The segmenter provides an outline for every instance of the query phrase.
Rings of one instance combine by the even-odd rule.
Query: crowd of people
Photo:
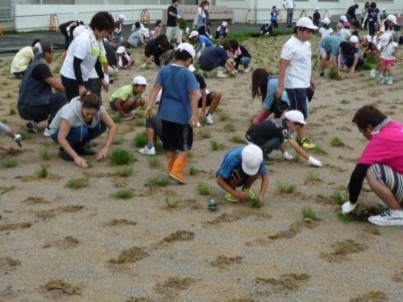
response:
[[[162,22],[158,20],[152,33],[139,22],[134,23],[130,37],[125,41],[122,32],[125,16],[121,14],[116,22],[109,12],[98,12],[92,18],[87,29],[82,21],[70,21],[61,25],[66,47],[60,81],[52,74],[48,65],[53,60],[54,50],[50,41],[35,41],[16,55],[15,60],[22,62],[21,56],[28,57],[27,68],[20,68],[20,64],[12,63],[11,72],[18,78],[22,77],[18,100],[18,111],[21,118],[27,121],[27,130],[36,134],[40,121],[48,120],[43,134],[60,145],[59,154],[62,159],[75,162],[79,167],[88,167],[86,156],[96,155],[97,161],[107,157],[118,128],[102,104],[101,89],[107,91],[118,69],[130,70],[136,61],[124,47],[143,47],[147,62],[140,66],[140,72],[149,64],[160,67],[148,99],[142,97],[149,84],[143,76],[135,75],[132,82],[115,90],[109,99],[110,110],[117,113],[122,121],[135,119],[135,109],[145,107],[147,143],[139,152],[145,155],[156,155],[155,139],[161,139],[167,160],[167,170],[170,177],[182,184],[187,184],[183,174],[194,140],[194,130],[203,118],[208,126],[214,125],[213,115],[220,103],[223,93],[217,89],[209,91],[204,78],[214,76],[221,78],[236,76],[241,71],[247,75],[251,69],[252,56],[244,45],[233,39],[228,39],[228,23],[224,21],[216,30],[214,41],[208,18],[209,1],[202,1],[197,9],[192,31],[180,27],[180,0],[173,0],[167,11],[165,34]],[[262,107],[249,129],[245,129],[244,145],[228,151],[216,174],[218,185],[224,189],[226,199],[230,202],[254,199],[263,206],[269,182],[265,162],[272,160],[269,155],[275,150],[280,150],[284,160],[291,161],[295,158],[286,149],[287,144],[313,167],[323,167],[322,162],[307,152],[317,147],[308,138],[309,103],[317,86],[313,70],[310,38],[319,31],[320,77],[325,77],[324,72],[331,55],[333,55],[333,68],[339,74],[348,69],[352,74],[366,63],[359,53],[362,46],[365,56],[379,56],[379,66],[370,72],[373,77],[379,71],[381,84],[392,85],[398,36],[396,17],[392,15],[383,16],[383,23],[377,26],[381,17],[375,3],[371,3],[362,22],[363,27],[368,22],[369,34],[360,42],[358,35],[359,24],[355,12],[359,6],[355,3],[341,18],[334,33],[328,18],[321,19],[317,8],[312,18],[302,17],[295,24],[293,33],[282,48],[278,72],[273,74],[260,67],[252,72],[252,97],[261,99]],[[389,119],[373,106],[365,106],[355,113],[353,121],[364,136],[370,141],[351,176],[349,187],[350,201],[341,206],[344,214],[354,210],[363,181],[366,177],[370,186],[386,208],[382,214],[370,217],[369,221],[378,225],[403,225],[403,174],[402,150],[396,147],[403,141],[402,125]],[[269,20],[261,29],[272,35],[272,27],[278,27],[278,13],[274,5]],[[287,26],[290,27],[295,4],[294,0],[284,0],[284,6],[287,10]],[[104,144],[97,153],[92,150],[94,139],[103,134],[108,129]],[[0,129],[20,144],[21,136],[0,123]],[[256,194],[252,186],[261,177],[260,191]],[[3,150],[12,151],[12,147],[0,146]],[[196,71],[196,67],[202,71],[203,76]],[[157,114],[152,109],[158,106]],[[324,26],[319,30],[320,22]]]

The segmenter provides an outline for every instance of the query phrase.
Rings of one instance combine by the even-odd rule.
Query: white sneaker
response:
[[[156,155],[156,152],[155,147],[150,148],[150,150],[146,145],[145,147],[139,150],[139,153],[146,155]]]
[[[381,226],[396,226],[403,225],[403,210],[397,210],[387,209],[380,214],[381,215],[371,216],[367,220],[373,224]]]
[[[250,67],[244,69],[244,73],[249,73],[250,71]]]
[[[208,114],[206,117],[206,124],[211,125],[213,124],[213,118],[212,114]]]
[[[49,128],[47,127],[46,127],[43,133],[44,136],[46,137],[50,137],[51,136],[51,132]]]
[[[374,78],[376,77],[378,73],[376,69],[374,67],[372,70],[371,68],[370,75],[373,79]]]

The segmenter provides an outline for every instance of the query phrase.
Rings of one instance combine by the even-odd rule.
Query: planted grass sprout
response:
[[[148,156],[147,158],[150,168],[154,168],[162,166],[161,165],[161,164],[158,157],[154,155],[155,156],[150,155],[152,156]]]
[[[89,180],[85,178],[75,178],[68,180],[67,185],[70,188],[75,189],[79,189],[84,188],[89,186]]]
[[[240,144],[244,143],[244,141],[242,137],[238,135],[233,136],[231,137],[231,141],[234,143]]]
[[[38,172],[38,177],[41,178],[46,178],[48,175],[48,171],[46,166],[42,165],[39,171]]]
[[[302,215],[304,219],[306,219],[317,220],[318,218],[316,214],[309,206],[305,206],[302,210]]]
[[[15,167],[19,165],[19,161],[17,159],[6,157],[8,158],[3,159],[2,163],[5,168],[10,168]]]
[[[332,197],[335,200],[336,204],[341,205],[347,201],[348,197],[346,193],[337,191],[334,191]]]
[[[158,186],[163,187],[167,186],[169,184],[170,180],[169,176],[163,175],[159,175],[161,176],[156,176],[158,177],[148,179],[148,185],[152,187]]]
[[[144,132],[138,133],[133,140],[133,146],[138,148],[141,147],[145,147],[143,146],[147,145],[147,135],[145,131]]]
[[[182,200],[182,196],[170,195],[168,196],[164,196],[163,199],[165,203],[166,203],[169,208],[176,208],[181,201]]]
[[[291,184],[277,183],[276,188],[278,193],[291,194],[295,192],[297,187],[296,186],[295,184]]]
[[[196,188],[197,191],[199,195],[205,196],[210,194],[210,190],[209,186],[203,183],[199,183]]]
[[[47,161],[51,159],[52,157],[51,153],[48,150],[44,149],[46,150],[41,150],[40,152],[40,156],[42,160],[46,160]]]
[[[189,169],[189,174],[193,176],[197,174],[198,172],[198,170],[193,166],[192,165]]]
[[[345,145],[341,139],[342,138],[340,138],[336,136],[337,137],[332,138],[331,142],[331,146],[334,147],[338,147],[343,146]]]
[[[134,196],[133,191],[129,190],[121,190],[111,195],[111,197],[115,198],[116,199],[130,199]]]
[[[128,151],[124,149],[116,149],[114,150],[113,150],[109,158],[110,163],[113,165],[125,165],[131,163],[133,160],[133,155]]]

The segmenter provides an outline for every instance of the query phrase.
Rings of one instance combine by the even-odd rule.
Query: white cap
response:
[[[382,34],[379,40],[379,44],[383,46],[386,46],[389,42],[391,38],[391,36],[387,33],[383,33],[385,34]]]
[[[189,36],[189,38],[191,38],[199,36],[199,32],[197,31],[192,31]]]
[[[338,19],[344,22],[348,22],[348,20],[345,15],[340,16],[340,19]]]
[[[81,34],[85,29],[85,26],[81,25],[80,25],[76,27],[75,26],[73,33],[73,38],[75,38]]]
[[[289,110],[291,111],[287,111],[284,116],[288,121],[295,122],[301,124],[306,124],[305,120],[304,122],[304,117],[302,113],[300,111],[296,110]]]
[[[193,65],[192,63],[188,68],[188,70],[192,72],[192,73],[196,70],[194,66]]]
[[[353,35],[352,37],[351,35],[349,42],[352,43],[358,44],[359,40],[357,36]]]
[[[397,25],[397,23],[398,25],[397,20],[395,16],[390,14],[391,15],[389,15],[385,18],[390,21],[394,24]]]
[[[385,11],[385,8],[382,8],[382,11]]]
[[[271,21],[266,21],[265,24],[266,27],[270,27],[271,23]]]
[[[34,48],[36,52],[36,54],[39,54],[43,53],[42,49],[41,44],[42,43],[38,42],[34,45]]]
[[[125,49],[124,46],[120,46],[119,48],[118,46],[117,53],[120,54],[125,53]]]
[[[297,27],[301,27],[310,29],[314,30],[318,29],[318,27],[313,25],[313,23],[311,19],[307,17],[303,17],[299,19],[296,24]]]
[[[330,24],[330,22],[329,18],[325,17],[327,18],[325,18],[322,20],[321,21],[323,24],[328,25]]]
[[[249,175],[256,175],[259,170],[261,164],[263,160],[263,153],[261,149],[256,145],[252,144],[248,144],[250,145],[245,146],[242,151],[241,153],[242,163],[242,168],[245,173]]]
[[[147,85],[147,81],[146,80],[143,76],[138,76],[134,77],[133,81],[133,85]]]
[[[125,20],[125,15],[121,14],[120,16],[119,14],[119,19],[124,20]]]
[[[182,43],[178,45],[177,50],[177,51],[181,51],[184,50],[191,54],[192,58],[195,58],[195,52],[194,48],[191,44],[187,43]]]
[[[227,27],[228,25],[228,24],[225,20],[223,23],[222,21],[222,26]]]
[[[366,35],[365,39],[366,39],[367,42],[371,42],[372,40],[372,36],[370,35]]]
[[[320,9],[317,7],[316,6],[314,10],[315,10],[315,11]]]

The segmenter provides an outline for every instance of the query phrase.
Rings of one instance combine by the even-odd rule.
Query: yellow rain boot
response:
[[[183,177],[183,172],[187,162],[187,160],[185,157],[179,156],[175,159],[175,160],[169,174],[169,176],[177,181],[182,184],[186,184],[186,181]]]

